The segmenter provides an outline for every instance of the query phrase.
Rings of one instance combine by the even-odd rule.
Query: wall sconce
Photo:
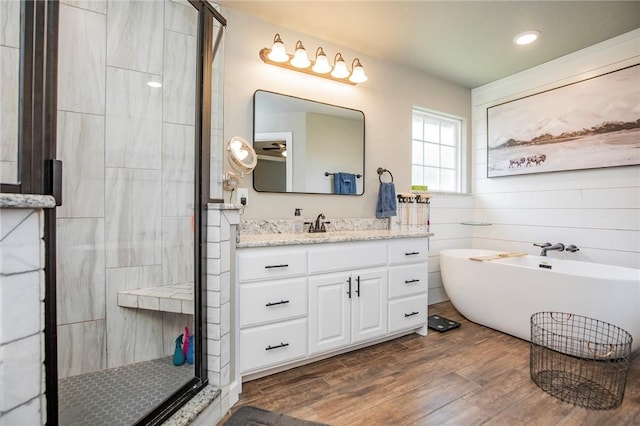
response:
[[[297,41],[293,55],[289,55],[286,51],[284,44],[279,34],[275,34],[272,49],[264,48],[260,50],[259,55],[263,62],[272,65],[348,84],[353,85],[367,81],[367,77],[363,67],[358,58],[354,59],[352,63],[352,69],[350,72],[341,54],[337,53],[334,59],[334,66],[330,64],[322,47],[318,47],[316,51],[315,60],[310,60],[304,47],[301,41]]]

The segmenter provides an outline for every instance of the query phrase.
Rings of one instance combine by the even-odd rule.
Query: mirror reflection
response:
[[[283,192],[352,195],[361,195],[364,191],[364,114],[360,111],[266,91],[259,90],[254,93],[254,148],[258,156],[258,163],[253,173],[253,185],[255,190],[261,192]]]

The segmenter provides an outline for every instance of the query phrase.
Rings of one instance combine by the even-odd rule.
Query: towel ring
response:
[[[385,172],[389,174],[391,178],[391,184],[394,181],[393,176],[389,170],[385,169],[379,167],[377,170],[378,176],[379,174],[379,179],[380,183],[382,183],[382,179],[381,177]]]

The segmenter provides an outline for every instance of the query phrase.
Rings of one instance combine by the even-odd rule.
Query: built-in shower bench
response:
[[[186,314],[194,314],[194,309],[193,284],[188,283],[184,284],[179,284],[138,289],[124,290],[118,292],[117,299],[118,305],[122,307]]]

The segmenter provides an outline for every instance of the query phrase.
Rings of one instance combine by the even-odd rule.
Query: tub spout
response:
[[[553,245],[548,245],[542,246],[542,250],[541,251],[540,256],[547,256],[547,252],[550,251],[559,251],[561,252],[565,250],[565,247],[563,243],[557,243]]]

